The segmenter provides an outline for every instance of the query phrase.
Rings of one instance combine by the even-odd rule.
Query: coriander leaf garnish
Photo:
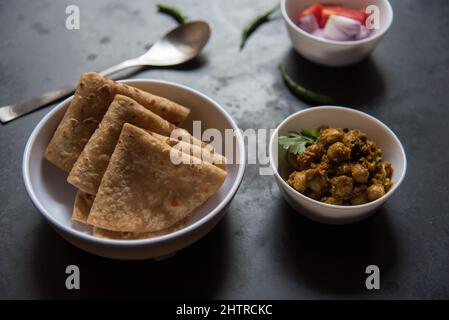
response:
[[[159,12],[161,12],[171,16],[173,18],[180,24],[182,24],[186,23],[189,19],[188,17],[181,12],[181,10],[173,6],[161,3],[157,3],[156,5]]]
[[[302,154],[308,146],[315,143],[317,139],[318,134],[318,130],[304,130],[304,129],[299,132],[292,132],[285,136],[279,136],[278,141],[279,145],[289,152],[293,154],[298,155]]]
[[[318,138],[319,132],[317,129],[311,129],[313,130],[306,129],[302,129],[301,132],[302,135],[308,137],[312,138],[316,140]]]

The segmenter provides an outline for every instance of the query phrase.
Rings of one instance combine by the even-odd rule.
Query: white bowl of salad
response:
[[[296,51],[310,61],[327,66],[346,66],[359,62],[375,49],[393,22],[393,10],[388,0],[332,0],[282,0],[281,6],[282,14],[286,24],[289,36]]]

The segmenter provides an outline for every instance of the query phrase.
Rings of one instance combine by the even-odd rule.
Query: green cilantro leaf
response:
[[[279,136],[278,141],[279,145],[289,152],[293,154],[298,155],[302,154],[308,146],[315,143],[317,139],[318,135],[318,130],[308,130],[304,129],[299,132],[292,132],[285,136]]]

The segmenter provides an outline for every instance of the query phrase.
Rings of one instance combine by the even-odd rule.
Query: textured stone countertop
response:
[[[340,104],[367,112],[383,121],[395,131],[406,149],[409,168],[405,181],[391,200],[376,214],[363,222],[346,226],[330,226],[314,223],[294,212],[282,199],[272,177],[259,175],[259,165],[248,165],[243,182],[225,217],[216,228],[200,241],[164,261],[115,261],[90,255],[72,246],[55,233],[33,206],[25,191],[21,173],[22,156],[26,141],[35,125],[55,105],[47,107],[6,125],[0,125],[0,298],[86,298],[90,297],[263,298],[307,299],[324,298],[449,298],[449,262],[448,149],[447,145],[449,110],[449,38],[446,33],[449,2],[444,0],[420,1],[393,1],[395,20],[390,32],[370,58],[355,66],[342,69],[329,69],[309,63],[293,51],[281,17],[261,27],[248,42],[244,51],[238,51],[240,33],[244,24],[256,14],[272,6],[274,1],[189,1],[173,2],[193,18],[205,19],[211,24],[213,35],[201,58],[180,67],[168,69],[148,69],[132,77],[163,79],[191,86],[216,100],[234,117],[241,128],[273,128],[287,116],[308,106],[291,95],[283,85],[276,66],[283,62],[295,79],[309,87],[338,97]],[[169,17],[156,13],[153,1],[77,1],[81,11],[81,30],[69,31],[64,27],[66,6],[72,2],[47,0],[31,1],[0,1],[0,105],[31,97],[39,93],[75,82],[82,71],[99,70],[141,53],[162,34],[176,25]],[[65,290],[65,266],[75,264],[81,268],[81,291]],[[379,265],[381,272],[381,290],[368,291],[365,287],[365,267],[371,264]]]

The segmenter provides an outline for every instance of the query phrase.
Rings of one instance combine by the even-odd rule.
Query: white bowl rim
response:
[[[390,14],[390,18],[385,28],[378,33],[374,35],[367,38],[361,40],[341,41],[331,40],[319,37],[311,34],[303,30],[296,25],[292,20],[287,13],[286,6],[286,0],[281,0],[281,9],[282,15],[285,21],[296,31],[312,39],[322,43],[346,46],[361,44],[370,42],[374,40],[383,36],[390,28],[393,22],[394,18],[394,12],[390,3],[388,0],[380,0],[385,2],[387,7]]]
[[[400,185],[404,179],[407,169],[407,160],[405,151],[401,142],[394,132],[385,124],[376,118],[364,112],[350,108],[338,106],[318,106],[296,112],[288,117],[277,126],[271,137],[270,142],[269,155],[271,167],[277,178],[282,181],[282,184],[293,191],[301,198],[305,200],[326,208],[336,208],[349,211],[355,209],[360,209],[377,206],[375,205],[381,202],[386,198],[390,197],[393,193]],[[274,164],[274,158],[273,149],[275,141],[274,140],[279,130],[284,124],[300,114],[303,114],[316,111],[317,110],[343,110],[359,114],[364,116],[376,123],[391,135],[400,148],[400,151],[403,157],[403,171],[397,182],[393,186],[393,188],[386,193],[380,198],[365,204],[348,206],[327,204],[308,197],[299,192],[289,185],[286,182],[280,175]]]
[[[65,225],[61,223],[56,219],[43,207],[35,194],[30,181],[29,163],[31,147],[32,147],[38,134],[49,119],[65,105],[69,103],[73,97],[73,95],[62,101],[44,116],[33,130],[27,142],[24,153],[22,164],[22,174],[27,192],[33,203],[37,208],[51,223],[60,228],[69,234],[87,241],[91,241],[107,245],[130,246],[141,246],[163,242],[181,237],[204,225],[206,223],[214,218],[232,199],[236,193],[242,181],[245,169],[246,159],[244,143],[243,137],[241,131],[233,119],[217,102],[200,92],[187,86],[164,80],[148,79],[128,79],[117,81],[127,83],[131,85],[139,83],[147,83],[167,85],[182,89],[199,96],[215,106],[231,124],[234,127],[237,144],[240,163],[236,178],[231,189],[220,204],[201,219],[186,227],[172,233],[165,235],[147,239],[135,240],[119,240],[100,238],[94,236]]]

